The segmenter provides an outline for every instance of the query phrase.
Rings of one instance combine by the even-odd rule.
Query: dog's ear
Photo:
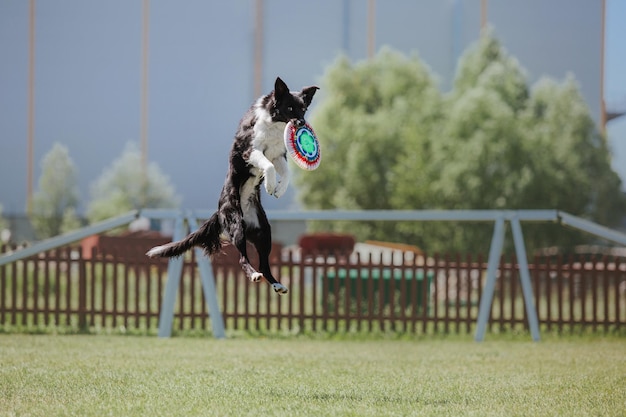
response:
[[[277,77],[275,82],[274,93],[276,99],[279,99],[283,97],[288,94],[289,94],[289,89],[288,87],[283,80],[279,77]]]
[[[301,93],[303,100],[307,106],[308,107],[311,103],[312,99],[319,87],[315,86],[310,86],[302,89]]]

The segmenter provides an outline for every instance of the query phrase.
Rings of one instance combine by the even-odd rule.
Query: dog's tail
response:
[[[149,250],[146,254],[150,258],[161,257],[177,257],[195,246],[202,247],[208,255],[213,254],[221,248],[221,241],[220,237],[221,231],[217,213],[214,213],[208,220],[204,222],[198,230],[190,234],[182,240],[155,247]]]

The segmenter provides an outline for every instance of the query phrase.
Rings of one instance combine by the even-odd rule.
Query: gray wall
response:
[[[226,159],[238,121],[253,100],[254,1],[212,2],[190,0],[151,2],[149,93],[149,157],[168,174],[183,199],[184,208],[214,208],[226,171]],[[77,166],[83,203],[90,199],[89,186],[122,151],[127,141],[139,141],[141,66],[141,3],[122,0],[95,2],[72,0],[61,2],[37,2],[36,44],[35,179],[40,175],[39,163],[55,142],[64,142]],[[527,70],[531,83],[543,75],[561,79],[569,72],[575,74],[595,119],[600,121],[600,1],[581,0],[493,0],[489,3],[489,17],[498,37]],[[355,61],[367,57],[367,1],[355,0],[327,0],[307,1],[265,0],[263,90],[269,93],[278,74],[294,89],[319,82],[326,68],[342,50]],[[457,59],[465,47],[478,38],[480,23],[480,0],[397,0],[377,2],[376,43],[419,55],[439,77],[442,90],[449,90]],[[26,200],[27,75],[28,65],[28,2],[0,2],[0,201],[6,213],[23,213]],[[263,196],[268,209],[297,208],[293,188],[280,200]]]

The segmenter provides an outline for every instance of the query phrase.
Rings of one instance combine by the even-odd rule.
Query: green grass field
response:
[[[401,340],[366,339],[362,340],[335,340],[304,337],[264,339],[245,337],[223,340],[189,337],[166,339],[145,336],[41,335],[2,334],[0,338],[0,416],[403,416],[549,416],[626,416],[626,339],[615,337],[603,338],[594,336],[553,338],[537,343],[510,337],[477,343],[466,337]]]

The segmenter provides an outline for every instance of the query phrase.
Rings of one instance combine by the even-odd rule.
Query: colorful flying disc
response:
[[[300,168],[307,170],[315,170],[319,165],[321,160],[320,145],[311,126],[307,123],[300,127],[296,127],[292,120],[285,126],[284,136],[284,140],[286,148],[291,157]]]

